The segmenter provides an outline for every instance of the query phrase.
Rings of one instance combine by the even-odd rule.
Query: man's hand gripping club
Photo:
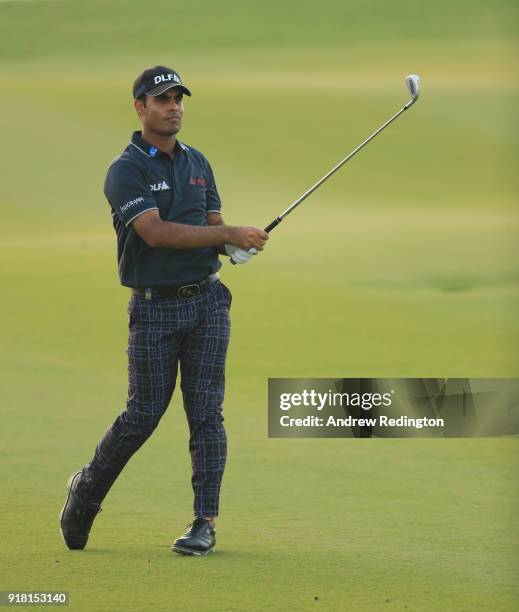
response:
[[[253,227],[231,227],[231,242],[224,245],[225,251],[230,258],[232,263],[239,264],[244,264],[249,262],[258,252],[263,250],[265,244],[269,237],[268,233],[262,229]]]

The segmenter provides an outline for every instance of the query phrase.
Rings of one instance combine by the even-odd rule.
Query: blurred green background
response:
[[[518,159],[517,4],[512,2],[302,1],[81,2],[59,1],[0,2],[0,88],[1,168],[2,386],[2,589],[69,589],[72,609],[298,609],[402,609],[511,610],[517,608],[517,467],[517,440],[267,440],[267,377],[517,377],[519,373],[517,163]],[[408,100],[403,77],[414,72],[422,77],[421,100],[356,157],[273,233],[267,249],[249,266],[222,268],[222,278],[233,292],[233,334],[227,371],[226,422],[229,438],[229,461],[224,482],[217,554],[203,560],[173,557],[167,546],[189,520],[191,508],[186,428],[178,393],[156,433],[132,460],[106,500],[86,552],[69,553],[59,537],[58,519],[68,475],[88,461],[103,431],[124,408],[126,388],[127,291],[118,285],[114,231],[102,188],[107,165],[125,146],[138,123],[131,101],[131,83],[141,70],[161,62],[176,68],[195,95],[187,100],[181,140],[203,151],[213,164],[227,223],[265,225]]]

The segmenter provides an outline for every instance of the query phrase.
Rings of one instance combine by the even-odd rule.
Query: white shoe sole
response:
[[[191,549],[181,547],[181,546],[172,545],[172,551],[182,555],[189,556],[205,556],[215,551],[215,546],[207,551],[195,551]]]

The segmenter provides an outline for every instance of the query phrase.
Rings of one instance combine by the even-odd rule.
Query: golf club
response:
[[[411,99],[394,115],[359,145],[346,157],[336,165],[326,174],[296,200],[282,213],[273,220],[265,229],[267,233],[271,232],[279,223],[320,186],[348,161],[369,142],[416,102],[419,96],[420,80],[420,76],[411,74],[405,78],[406,83]],[[235,264],[232,258],[230,263]]]
[[[400,110],[373,133],[346,157],[342,160],[320,179],[268,225],[264,230],[268,233],[273,229],[289,214],[312,193],[337,171],[341,167],[348,161],[370,141],[396,119],[401,114],[415,103],[419,96],[420,78],[416,75],[408,75],[405,80],[408,89],[412,99]]]

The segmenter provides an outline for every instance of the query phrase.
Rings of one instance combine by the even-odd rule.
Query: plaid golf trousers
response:
[[[129,385],[126,410],[120,414],[101,440],[90,463],[84,466],[76,491],[86,501],[100,503],[130,458],[154,431],[170,402],[175,386],[179,363],[184,406],[190,433],[189,444],[192,466],[192,482],[195,516],[218,516],[220,488],[227,455],[227,442],[222,413],[224,393],[226,355],[230,334],[230,320],[229,313],[232,297],[227,287],[218,280],[197,297],[155,301],[133,294],[129,304],[129,331],[128,356]]]

